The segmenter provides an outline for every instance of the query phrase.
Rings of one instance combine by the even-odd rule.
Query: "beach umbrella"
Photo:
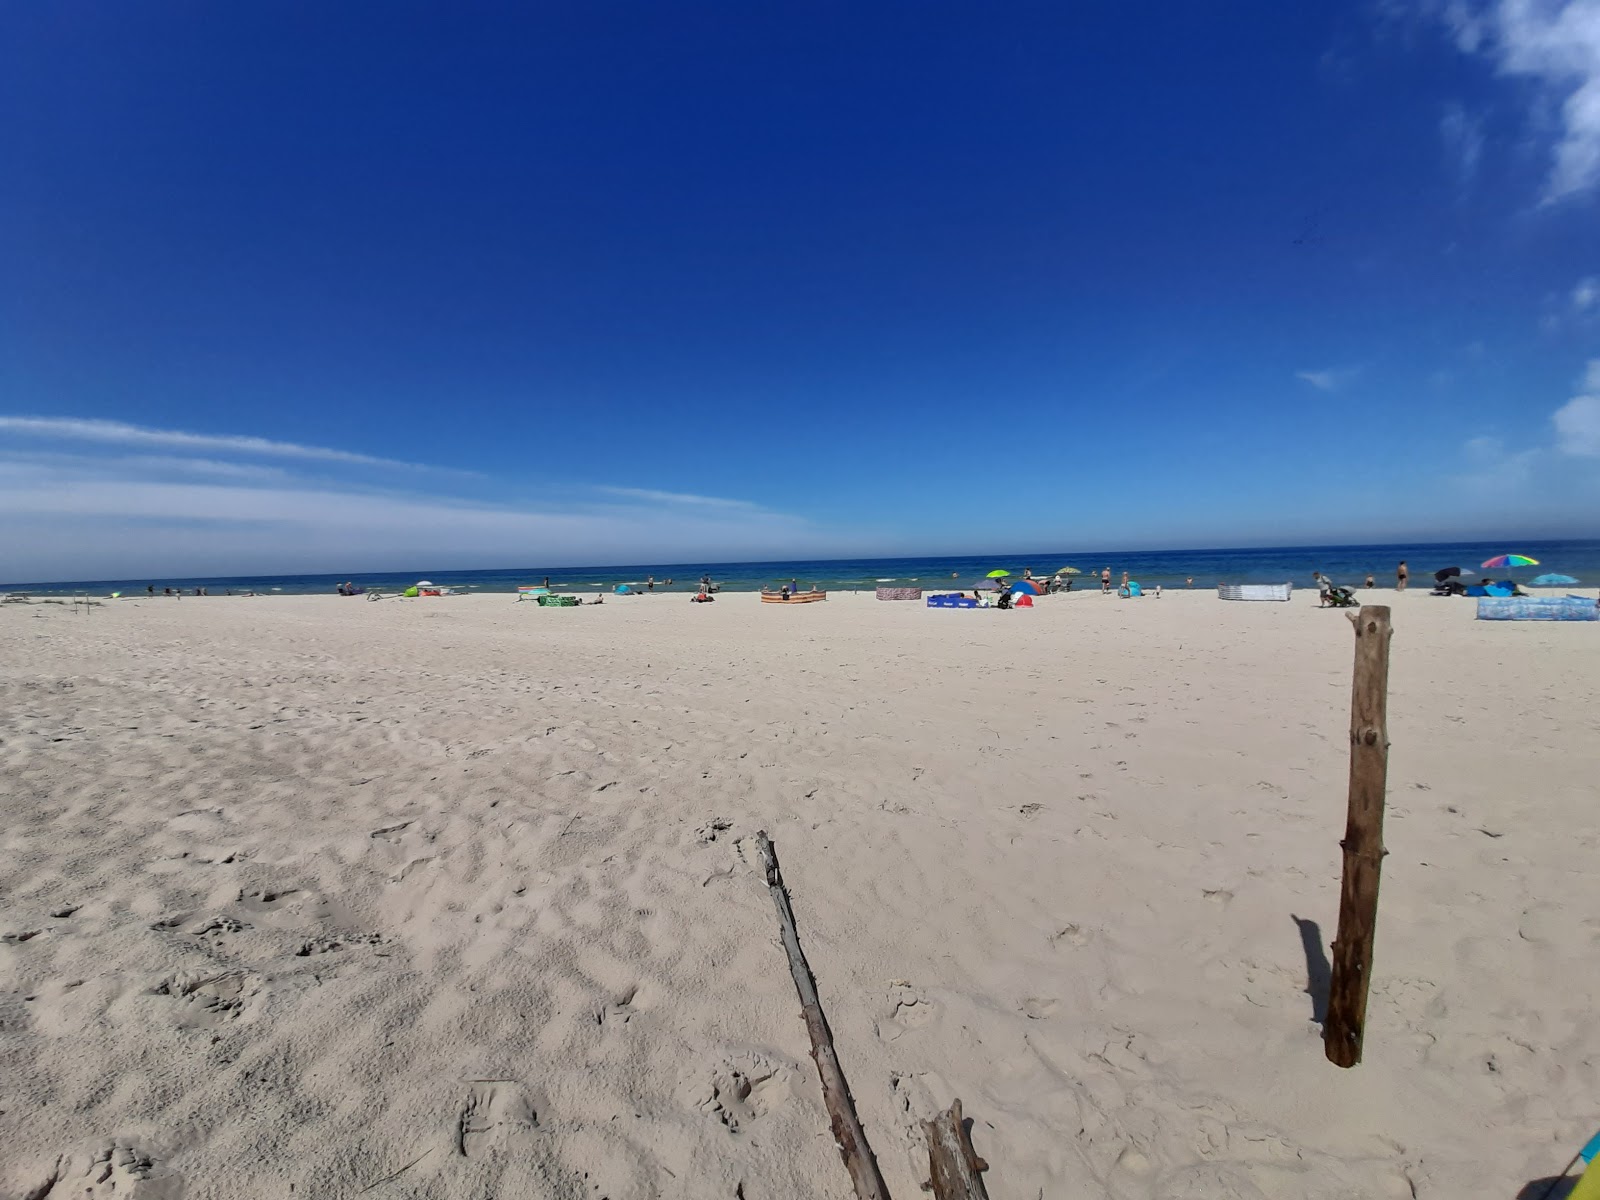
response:
[[[425,580],[421,580],[414,586],[421,587],[430,587],[435,586],[431,581]]]
[[[997,569],[989,572],[986,577],[991,579],[1006,578],[1010,576],[1011,572],[1001,569]]]
[[[1070,566],[1065,566],[1058,569],[1056,575],[1078,575],[1082,572],[1077,568]]]
[[[1044,595],[1044,588],[1036,581],[1024,579],[1013,582],[1011,586],[1012,595],[1024,594],[1033,595]]]
[[[1436,571],[1434,574],[1436,581],[1441,583],[1446,579],[1454,577],[1459,577],[1462,573],[1461,568],[1457,567],[1449,567]]]
[[[1494,557],[1482,563],[1481,567],[1485,569],[1501,569],[1539,565],[1539,561],[1527,556],[1515,554],[1503,554]]]
[[[1531,586],[1552,587],[1576,585],[1579,581],[1575,578],[1567,575],[1556,573],[1545,573],[1531,580]]]

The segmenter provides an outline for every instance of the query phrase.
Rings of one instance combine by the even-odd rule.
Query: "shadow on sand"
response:
[[[1291,914],[1299,932],[1306,961],[1307,983],[1305,990],[1312,1000],[1313,1020],[1320,1026],[1325,1026],[1331,976],[1331,964],[1324,950],[1319,924],[1312,920],[1300,918]]]

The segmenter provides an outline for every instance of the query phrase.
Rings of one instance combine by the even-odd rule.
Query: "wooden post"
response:
[[[763,830],[756,834],[756,842],[761,855],[766,881],[780,920],[781,937],[787,953],[792,978],[802,1003],[802,1013],[812,1044],[812,1055],[818,1070],[833,1135],[859,1200],[889,1200],[889,1195],[857,1115],[816,990],[815,981],[799,943],[794,916],[772,844]]]
[[[1343,843],[1343,875],[1324,1039],[1327,1059],[1340,1067],[1352,1067],[1361,1061],[1370,980],[1383,848],[1382,838],[1388,747],[1386,709],[1389,650],[1392,631],[1388,606],[1363,606],[1353,620],[1356,635],[1351,717],[1351,742],[1347,826]]]
[[[929,1188],[936,1200],[989,1200],[980,1172],[988,1170],[988,1164],[975,1153],[964,1123],[961,1102],[956,1098],[950,1109],[922,1124],[928,1141],[930,1158],[930,1175]]]

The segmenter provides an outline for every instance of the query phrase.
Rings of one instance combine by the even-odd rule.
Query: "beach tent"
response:
[[[621,595],[629,595],[634,594],[632,588],[626,584],[619,584],[614,589],[614,594]]]
[[[1038,582],[1028,579],[1012,581],[1011,590],[1013,595],[1044,595],[1044,589]]]

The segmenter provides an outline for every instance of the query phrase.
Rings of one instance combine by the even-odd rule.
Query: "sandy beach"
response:
[[[847,1198],[752,834],[770,831],[864,1126],[895,1197],[918,1197],[927,1163],[918,1121],[960,1097],[994,1198],[1511,1197],[1560,1168],[1600,1121],[1600,822],[1593,789],[1600,758],[1600,630],[1593,625],[1475,623],[1470,601],[1363,592],[1394,607],[1389,824],[1365,1063],[1345,1072],[1324,1061],[1315,996],[1337,913],[1348,752],[1352,628],[1305,591],[1288,604],[1224,603],[1205,590],[1126,602],[1086,591],[1011,613],[936,610],[854,594],[782,610],[745,593],[694,606],[680,592],[561,611],[494,595],[376,603],[336,597],[124,599],[79,614],[62,604],[0,605],[4,872],[0,874],[0,1197],[357,1197]]]

